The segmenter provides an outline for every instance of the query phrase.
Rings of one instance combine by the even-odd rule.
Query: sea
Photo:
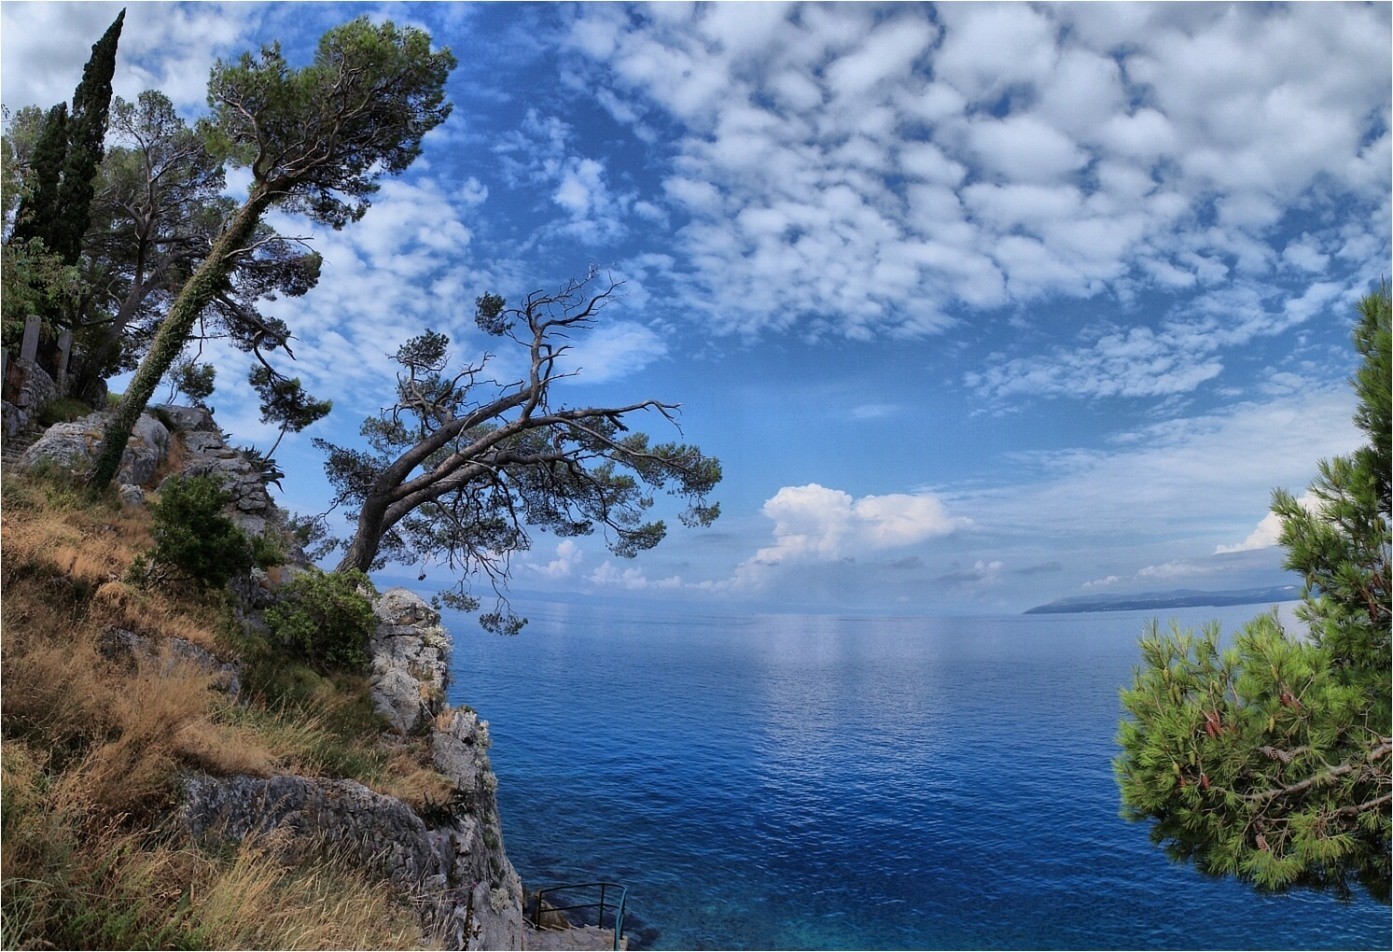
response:
[[[473,706],[490,725],[505,845],[527,888],[600,880],[627,886],[625,932],[636,949],[1390,949],[1390,908],[1360,894],[1351,899],[1302,890],[1271,896],[1172,862],[1149,840],[1147,824],[1124,820],[1113,775],[1120,688],[1130,682],[1148,612],[946,618],[852,617],[783,614],[729,615],[598,604],[520,604],[531,622],[516,638],[488,635],[468,616],[446,614],[455,642],[451,702]],[[1265,609],[1260,606],[1172,610],[1159,619],[1194,627],[1217,618],[1228,632]]]

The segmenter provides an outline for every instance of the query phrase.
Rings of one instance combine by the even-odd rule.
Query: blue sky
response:
[[[278,38],[293,64],[306,62],[322,30],[362,13],[422,27],[461,60],[448,88],[456,108],[408,174],[386,181],[365,220],[337,234],[279,215],[283,232],[309,236],[326,263],[320,286],[307,297],[270,306],[299,336],[297,375],[336,404],[333,416],[279,448],[289,509],[319,512],[329,496],[311,436],[346,442],[391,393],[390,351],[424,326],[448,332],[470,358],[486,346],[471,321],[473,298],[490,289],[515,300],[600,266],[626,281],[624,298],[578,346],[567,403],[657,399],[681,403],[683,437],[723,460],[722,517],[710,530],[673,529],[663,545],[632,562],[610,556],[599,539],[559,540],[542,534],[514,563],[514,606],[553,596],[652,599],[693,609],[866,610],[932,614],[1017,611],[1061,596],[1180,588],[1225,589],[1286,582],[1267,506],[1272,488],[1303,489],[1320,459],[1355,448],[1349,330],[1356,301],[1390,270],[1390,5],[1248,4],[659,5],[130,3],[118,59],[117,94],[161,88],[189,118],[200,114],[210,64]],[[4,2],[3,103],[50,105],[71,96],[89,49],[120,5]],[[239,439],[265,448],[273,439],[240,386],[245,358],[219,352],[218,422]]]

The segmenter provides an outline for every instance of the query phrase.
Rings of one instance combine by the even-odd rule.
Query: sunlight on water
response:
[[[770,616],[672,618],[632,611],[547,605],[515,640],[482,635],[468,618],[447,618],[457,636],[452,701],[472,704],[491,722],[507,850],[528,886],[606,878],[630,885],[631,936],[651,948],[1388,948],[1388,909],[1362,898],[1347,904],[1309,893],[1269,898],[1171,864],[1148,842],[1146,828],[1120,820],[1111,769],[1121,685],[1129,681],[1146,612],[933,620]],[[1257,612],[1241,607],[1176,612],[1189,625],[1219,616],[1228,630]]]

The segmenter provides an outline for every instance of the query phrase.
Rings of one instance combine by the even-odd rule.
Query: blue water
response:
[[[652,949],[1222,948],[1243,949],[1391,948],[1389,909],[1361,896],[1350,903],[1306,891],[1271,898],[1171,863],[1148,840],[1146,826],[1122,821],[1111,768],[1121,685],[1129,681],[1146,612],[941,620],[770,616],[670,618],[631,609],[527,605],[532,622],[517,639],[485,635],[470,618],[447,616],[456,641],[451,701],[473,705],[490,723],[506,847],[527,887],[606,878],[629,885],[630,929]],[[1192,625],[1217,616],[1233,625],[1257,612],[1254,608],[1182,610],[1173,614]]]

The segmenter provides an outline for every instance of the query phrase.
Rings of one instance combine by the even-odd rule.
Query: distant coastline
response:
[[[1103,612],[1255,604],[1265,604],[1297,600],[1301,598],[1301,588],[1298,584],[1249,589],[1218,591],[1177,590],[1161,592],[1113,595],[1080,596],[1061,599],[1028,609],[1023,614]]]

